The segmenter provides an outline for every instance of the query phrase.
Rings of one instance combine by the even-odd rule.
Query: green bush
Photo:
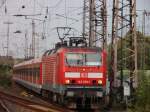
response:
[[[134,106],[134,109],[131,110],[134,112],[150,112],[150,93],[149,95],[150,91],[150,75],[145,73],[144,70],[143,72],[139,74],[139,80],[140,78],[139,83],[136,93],[136,102]]]
[[[12,71],[10,67],[6,65],[1,65],[0,68],[0,86],[7,87],[11,86],[11,75]]]

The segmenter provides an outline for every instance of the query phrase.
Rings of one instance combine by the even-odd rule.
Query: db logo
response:
[[[86,73],[81,73],[80,76],[81,74],[81,78],[87,78],[88,76],[88,74]]]

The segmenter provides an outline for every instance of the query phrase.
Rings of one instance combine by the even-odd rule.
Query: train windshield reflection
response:
[[[101,64],[101,57],[99,52],[91,52],[89,53],[67,53],[66,56],[66,64],[69,66],[100,66]]]

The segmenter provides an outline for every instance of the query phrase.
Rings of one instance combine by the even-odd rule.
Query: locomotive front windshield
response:
[[[66,64],[69,66],[100,66],[101,64],[101,57],[99,52],[93,52],[91,53],[67,53],[66,56]]]

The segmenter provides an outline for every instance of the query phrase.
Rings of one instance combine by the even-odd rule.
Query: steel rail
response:
[[[12,95],[8,93],[0,91],[0,95],[1,99],[6,100],[12,103],[19,105],[28,109],[35,110],[33,111],[40,112],[69,112],[69,110],[62,108],[55,107],[54,105],[48,105],[50,106],[40,103],[36,103],[38,102],[28,100],[23,98],[17,97],[19,96]]]

